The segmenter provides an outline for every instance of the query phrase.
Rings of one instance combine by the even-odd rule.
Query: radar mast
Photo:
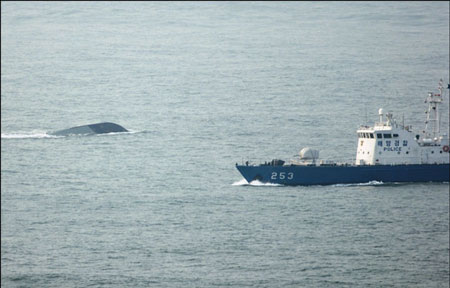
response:
[[[427,114],[427,118],[425,122],[425,132],[428,137],[434,138],[439,136],[440,130],[440,121],[439,104],[441,104],[443,100],[443,81],[444,80],[440,79],[438,87],[439,93],[429,92],[425,102],[429,104],[428,109],[425,113]],[[431,134],[428,130],[429,126],[429,123],[432,128]]]

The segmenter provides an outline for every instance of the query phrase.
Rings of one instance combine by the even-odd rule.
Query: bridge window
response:
[[[403,146],[407,146],[408,141],[407,140],[403,140]]]
[[[382,138],[382,134],[381,133],[377,133],[377,138],[381,139]]]
[[[399,142],[401,142],[399,140],[395,140],[395,146],[399,146]]]
[[[384,138],[391,138],[391,134],[383,134]]]
[[[395,138],[399,136],[398,134],[393,134],[394,139]]]
[[[391,145],[391,141],[389,140],[386,141],[386,146],[390,147]]]
[[[382,147],[383,146],[382,142],[383,143],[382,141],[378,141],[377,143],[379,147],[380,145]]]
[[[373,133],[369,133],[370,138],[374,138],[374,134]]]

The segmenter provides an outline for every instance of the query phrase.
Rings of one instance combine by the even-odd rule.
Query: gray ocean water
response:
[[[449,287],[449,183],[392,184],[380,183],[299,187],[247,185],[233,165],[249,158],[257,162],[275,158],[289,159],[306,145],[320,150],[320,158],[348,162],[356,156],[356,130],[360,124],[376,122],[380,106],[419,130],[424,127],[427,91],[436,91],[439,79],[449,80],[449,2],[40,2],[1,2],[1,287],[442,287]],[[46,132],[102,121],[115,122],[129,129],[131,133],[89,136],[51,137]],[[443,109],[443,129],[448,129],[448,109]]]

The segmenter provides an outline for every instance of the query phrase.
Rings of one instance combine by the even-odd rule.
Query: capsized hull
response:
[[[121,126],[117,124],[109,122],[102,122],[104,123],[99,123],[80,126],[73,127],[68,129],[61,130],[54,132],[48,134],[58,136],[79,135],[100,134],[118,132],[128,132],[128,130]]]
[[[415,165],[375,165],[359,166],[353,165],[331,166],[326,165],[318,166],[291,165],[279,166],[262,165],[258,166],[235,165],[236,167],[243,176],[249,183],[254,180],[258,180],[265,183],[273,183],[287,185],[324,185],[337,184],[366,183],[372,181],[380,181],[384,183],[395,182],[449,182],[450,172],[450,164],[419,164]]]

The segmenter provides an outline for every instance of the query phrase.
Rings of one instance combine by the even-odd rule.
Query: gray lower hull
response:
[[[129,132],[125,128],[117,124],[108,122],[104,122],[100,123],[86,125],[73,127],[68,129],[60,130],[48,134],[58,136],[79,135],[100,134],[118,132]]]

